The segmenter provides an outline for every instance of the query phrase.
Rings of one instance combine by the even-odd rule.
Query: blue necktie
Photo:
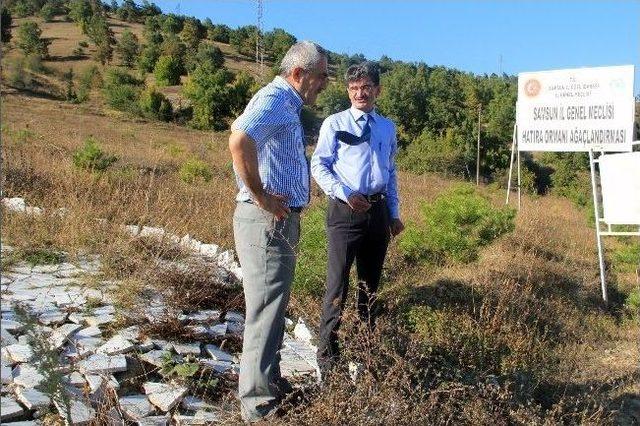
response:
[[[371,135],[371,131],[370,124],[369,125],[370,118],[369,114],[363,114],[362,118],[364,118],[365,122],[364,126],[363,127],[363,131],[359,139],[363,142],[367,142],[367,144],[370,140]]]

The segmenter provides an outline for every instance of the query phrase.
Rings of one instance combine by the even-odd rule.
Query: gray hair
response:
[[[319,45],[310,41],[301,41],[290,47],[281,62],[280,69],[280,75],[284,77],[288,76],[293,72],[294,68],[299,67],[306,70],[310,70],[314,68],[319,64],[321,60],[327,58],[327,51]]]
[[[345,80],[347,83],[369,77],[370,79],[376,87],[380,84],[380,77],[378,64],[370,61],[366,61],[361,63],[350,66],[347,70],[345,74]]]

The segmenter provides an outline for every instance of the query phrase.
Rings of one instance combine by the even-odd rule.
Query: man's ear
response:
[[[302,80],[302,74],[306,71],[301,67],[294,67],[294,68],[291,73],[291,75],[292,79],[296,82],[300,82],[301,78]]]
[[[380,94],[382,90],[382,86],[378,85],[379,86],[375,86],[375,95],[377,98]]]

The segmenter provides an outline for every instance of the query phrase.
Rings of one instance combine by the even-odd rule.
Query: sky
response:
[[[484,1],[478,0],[420,1],[398,0],[393,1],[371,0],[263,0],[263,23],[265,31],[281,27],[299,40],[314,40],[331,51],[350,54],[361,53],[374,61],[385,55],[396,60],[424,62],[429,65],[441,65],[476,74],[506,73],[512,75],[522,72],[611,65],[635,65],[635,94],[640,94],[640,0],[594,0]],[[178,13],[203,19],[210,18],[214,24],[223,23],[233,28],[244,25],[256,25],[256,0],[159,0],[154,2],[166,13]]]

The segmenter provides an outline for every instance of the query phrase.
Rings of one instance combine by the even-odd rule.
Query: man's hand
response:
[[[347,203],[355,212],[360,213],[366,212],[371,206],[371,205],[363,195],[354,191],[347,199]]]
[[[390,225],[390,229],[392,236],[396,236],[401,233],[404,229],[404,225],[400,219],[396,218],[397,219],[392,219],[392,221]]]
[[[287,197],[283,195],[275,194],[271,194],[264,192],[256,196],[256,203],[259,207],[275,216],[277,220],[285,219],[290,214],[290,210],[287,205]]]

